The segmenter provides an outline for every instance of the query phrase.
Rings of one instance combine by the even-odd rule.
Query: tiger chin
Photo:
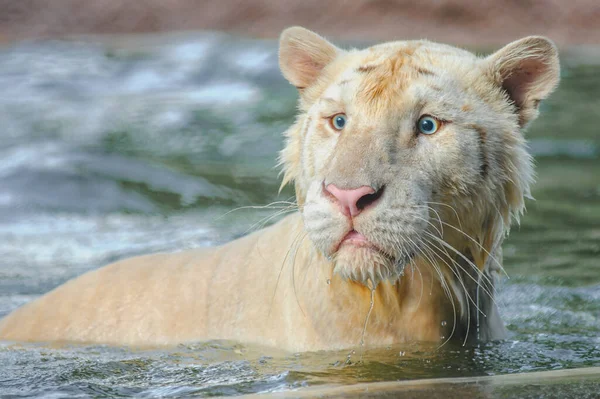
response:
[[[494,301],[496,275],[502,268],[501,246],[512,221],[520,217],[533,179],[532,163],[523,131],[537,116],[539,102],[549,96],[559,82],[558,50],[548,38],[532,36],[513,42],[484,58],[448,45],[421,40],[389,42],[364,49],[341,49],[315,33],[297,26],[285,30],[280,37],[279,62],[284,77],[299,90],[298,117],[285,134],[285,146],[281,153],[282,185],[294,184],[297,210],[269,227],[219,247],[125,259],[76,278],[11,313],[0,322],[0,339],[11,341],[58,341],[144,346],[171,345],[193,341],[228,339],[298,351],[351,348],[364,341],[368,347],[419,341],[443,342],[500,339],[505,332]]]

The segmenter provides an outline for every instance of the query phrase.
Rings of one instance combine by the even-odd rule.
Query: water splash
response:
[[[374,299],[375,291],[376,287],[371,284],[372,286],[370,292],[370,306],[366,316],[361,336],[360,346],[361,350],[360,361],[362,362],[364,352],[365,338],[367,326],[374,306]]]

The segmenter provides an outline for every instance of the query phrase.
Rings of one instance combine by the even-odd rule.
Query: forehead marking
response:
[[[406,57],[404,52],[401,51],[390,57],[384,60],[381,64],[371,67],[365,72],[367,75],[362,83],[360,92],[364,95],[369,102],[377,101],[381,100],[385,101],[387,96],[391,95],[405,88],[411,76],[411,69],[408,68],[410,60]]]
[[[435,76],[437,75],[432,71],[423,67],[416,67],[415,69],[417,73],[422,74],[420,75]]]
[[[359,66],[356,70],[356,72],[361,73],[366,73],[370,72],[374,70],[378,67],[378,65],[370,64],[366,65],[363,65]]]
[[[364,64],[357,68],[355,72],[367,75],[359,87],[359,91],[368,102],[378,102],[382,105],[393,96],[397,93],[404,90],[411,81],[419,76],[436,76],[436,73],[425,65],[419,65],[419,59],[415,56],[415,52],[418,47],[412,46],[397,50],[385,58],[383,54],[378,57],[382,62],[374,63],[372,57],[367,58]]]

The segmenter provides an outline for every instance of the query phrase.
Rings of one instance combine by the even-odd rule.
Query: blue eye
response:
[[[422,134],[430,135],[436,133],[439,128],[440,123],[434,118],[430,116],[424,116],[419,119],[417,125],[418,129]]]
[[[347,118],[345,114],[337,114],[332,117],[331,122],[333,127],[337,130],[341,130],[345,127],[347,120]]]

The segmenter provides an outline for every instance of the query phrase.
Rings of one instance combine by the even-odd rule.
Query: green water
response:
[[[271,212],[266,210],[242,210],[222,216],[235,207],[264,204],[294,195],[289,189],[277,197],[278,181],[275,159],[282,144],[281,134],[294,118],[296,93],[278,74],[275,43],[232,38],[216,34],[190,34],[153,42],[145,39],[126,43],[60,42],[22,43],[0,49],[0,227],[0,317],[72,277],[118,259],[136,254],[213,245],[241,236]],[[537,164],[538,180],[521,225],[514,227],[504,247],[505,267],[510,277],[499,285],[501,312],[510,332],[508,340],[469,347],[446,346],[441,349],[416,345],[369,350],[362,354],[349,351],[290,354],[228,342],[199,343],[166,350],[138,350],[129,348],[20,346],[0,342],[0,396],[13,397],[131,397],[186,397],[286,391],[307,386],[429,378],[480,376],[600,366],[600,136],[596,123],[600,102],[600,63],[566,51],[561,87],[542,107],[542,114],[527,133]],[[573,391],[592,395],[598,384],[585,384]],[[523,389],[523,398],[532,393]]]

